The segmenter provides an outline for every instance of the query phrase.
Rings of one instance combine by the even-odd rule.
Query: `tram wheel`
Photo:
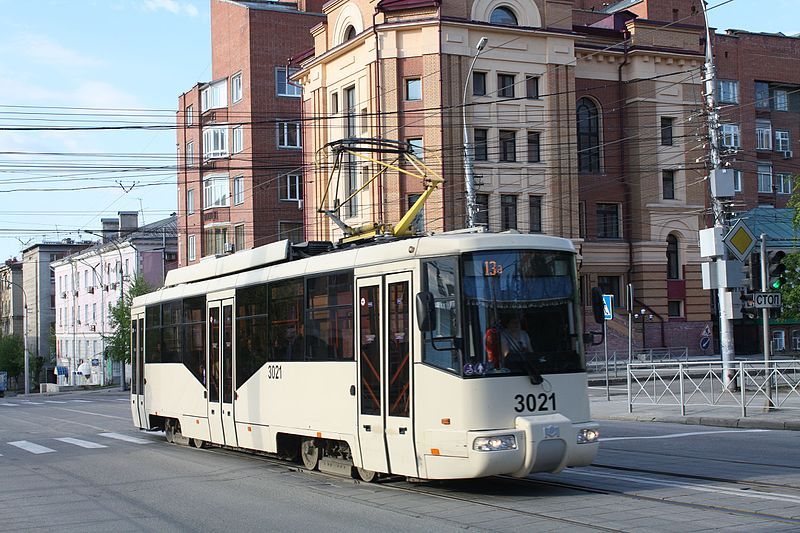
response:
[[[303,464],[308,470],[316,470],[318,467],[320,456],[320,449],[313,438],[304,438],[301,442],[300,449],[300,453]]]
[[[165,425],[165,439],[170,443],[174,443],[175,431],[174,421],[168,419]]]
[[[189,443],[192,447],[200,449],[201,448],[205,448],[205,443],[203,440],[195,438],[190,438]]]
[[[371,483],[376,482],[379,476],[377,472],[366,469],[359,467],[355,467],[355,472],[358,478],[367,483]]]

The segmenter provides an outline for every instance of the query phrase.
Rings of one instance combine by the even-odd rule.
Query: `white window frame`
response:
[[[772,330],[771,341],[773,351],[785,351],[785,330]]]
[[[230,201],[229,180],[227,175],[217,175],[205,178],[203,184],[203,208],[206,209],[218,207],[228,207]]]
[[[188,242],[187,246],[188,250],[188,261],[192,261],[196,260],[196,235],[188,235]]]
[[[781,89],[775,89],[773,92],[773,109],[779,111],[789,111],[788,98],[788,91]]]
[[[188,168],[194,165],[194,141],[190,141],[186,143],[185,156],[185,163]]]
[[[772,167],[771,165],[758,165],[757,168],[758,190],[759,193],[771,194],[773,192]]]
[[[738,124],[722,124],[721,129],[721,142],[723,147],[734,149],[740,149],[741,145],[741,139],[740,128]]]
[[[203,152],[204,160],[222,158],[229,156],[228,145],[228,126],[211,126],[203,129]]]
[[[223,108],[227,107],[227,78],[213,83],[201,90],[201,109],[203,113],[211,109]]]
[[[775,151],[782,152],[790,151],[791,147],[790,132],[786,130],[775,130]]]
[[[191,105],[186,106],[185,113],[185,122],[186,126],[192,126],[194,122],[192,121],[194,120],[193,115],[193,105],[189,104]]]
[[[783,194],[787,195],[793,193],[793,183],[792,174],[788,173],[776,173],[775,176],[777,192],[779,194]]]
[[[243,150],[243,126],[237,126],[232,128],[232,143],[231,152],[234,154],[241,153]]]
[[[194,189],[188,189],[186,193],[186,208],[187,214],[193,214],[195,211],[195,206]]]
[[[231,77],[231,97],[232,103],[239,102],[242,98],[243,94],[243,90],[242,73],[238,72]]]
[[[424,160],[424,142],[423,138],[419,137],[417,138],[410,138],[406,139],[407,144],[411,147],[411,153],[421,160]]]
[[[278,148],[296,149],[302,148],[301,131],[300,122],[290,122],[279,122],[276,124],[277,130],[277,144]],[[295,130],[295,140],[296,144],[291,144],[290,133],[291,128]]]
[[[405,101],[421,101],[423,96],[422,81],[418,76],[404,79],[404,97]]]
[[[244,176],[236,176],[233,180],[233,201],[234,205],[238,205],[244,203]]]
[[[728,103],[739,104],[739,83],[735,80],[718,80],[719,95],[719,103]]]
[[[733,173],[734,192],[742,192],[742,178],[743,174],[741,170],[735,170],[734,168]]]
[[[756,120],[756,150],[772,150],[772,129],[770,121],[760,121]]]
[[[275,69],[276,91],[278,96],[285,97],[299,98],[302,97],[302,87],[291,82],[289,78],[300,69],[284,67],[276,67]]]
[[[292,201],[298,201],[302,200],[301,174],[288,174],[282,178],[285,179],[284,187],[281,188],[281,200]]]

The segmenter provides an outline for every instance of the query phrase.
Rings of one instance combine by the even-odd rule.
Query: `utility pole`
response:
[[[764,356],[764,370],[766,379],[765,386],[765,391],[767,398],[765,405],[766,411],[774,406],[772,399],[772,377],[770,369],[771,345],[769,331],[769,315],[770,309],[762,308],[762,337]],[[767,234],[760,234],[760,241],[761,291],[765,293],[769,290],[769,270],[767,254]]]

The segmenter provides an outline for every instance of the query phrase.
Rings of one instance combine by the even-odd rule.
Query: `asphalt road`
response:
[[[200,450],[168,444],[161,435],[140,432],[131,427],[128,397],[119,393],[81,393],[23,400],[12,398],[0,399],[0,530],[119,531],[309,531],[444,531],[470,529],[493,531],[707,531],[723,529],[746,529],[750,531],[800,530],[800,454],[796,453],[797,432],[741,430],[633,422],[605,422],[601,424],[604,439],[595,465],[551,475],[537,475],[521,480],[502,478],[441,483],[408,483],[400,479],[373,484],[304,471],[296,466],[260,456],[216,448]]]

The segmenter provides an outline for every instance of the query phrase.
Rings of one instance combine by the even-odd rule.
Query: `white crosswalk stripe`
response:
[[[66,401],[50,400],[45,400],[45,403],[58,404],[64,404],[68,403]]]
[[[78,399],[74,399],[69,401],[79,403],[94,403],[91,401]]]
[[[55,440],[66,443],[75,445],[83,448],[94,449],[107,448],[107,446],[101,444],[79,439],[68,437],[61,438],[56,438]]]
[[[112,439],[138,444],[148,444],[152,442],[148,440],[138,438],[122,434],[114,433],[101,433],[100,436]]]
[[[44,405],[44,403],[43,402],[25,401],[24,404],[31,405]]]
[[[14,407],[19,406],[18,404],[10,403],[0,403],[0,406],[5,406]]]
[[[9,445],[14,446],[34,454],[41,454],[55,452],[56,450],[27,441],[15,441],[13,442],[8,442]]]

